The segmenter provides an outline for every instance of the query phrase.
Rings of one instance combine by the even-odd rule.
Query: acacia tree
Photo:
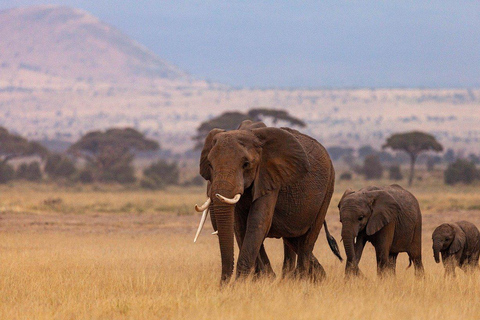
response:
[[[438,142],[434,136],[423,132],[415,131],[410,132],[394,134],[386,140],[386,143],[382,147],[383,149],[390,148],[394,150],[398,150],[406,152],[410,157],[410,165],[409,186],[411,186],[413,181],[414,175],[414,171],[415,163],[419,154],[423,152],[430,151],[440,152],[443,151],[443,146]]]
[[[10,160],[14,158],[24,157],[28,156],[37,155],[44,159],[48,154],[48,150],[39,143],[37,142],[29,141],[19,135],[14,134],[10,133],[6,128],[0,127],[0,161],[4,164]]]
[[[149,151],[158,150],[160,147],[158,142],[153,140],[147,139],[143,134],[132,128],[126,128],[122,129],[114,128],[104,131],[93,131],[86,134],[68,149],[68,152],[78,157],[84,158],[87,162],[87,166],[92,169],[93,176],[94,180],[103,181],[116,181],[122,183],[134,182],[135,178],[133,168],[131,164],[134,158],[133,151]]]
[[[197,130],[197,134],[192,138],[195,142],[195,149],[202,149],[205,138],[212,129],[217,128],[228,130],[236,130],[243,120],[260,121],[265,118],[271,118],[274,124],[276,124],[280,121],[285,121],[294,126],[304,127],[307,125],[303,121],[288,114],[288,112],[284,110],[258,108],[249,110],[247,113],[236,112],[238,111],[230,112],[225,112],[218,116],[207,121],[201,123]]]

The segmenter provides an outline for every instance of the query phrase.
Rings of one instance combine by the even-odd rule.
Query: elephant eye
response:
[[[363,220],[364,216],[360,216],[358,219],[359,221]]]
[[[245,169],[249,167],[250,163],[249,161],[246,161],[244,162],[242,167],[244,168],[242,169]]]

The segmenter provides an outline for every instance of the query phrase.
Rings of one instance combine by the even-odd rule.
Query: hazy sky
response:
[[[0,0],[0,9],[27,5],[53,3],[67,5],[84,9],[115,26],[162,57],[196,77],[238,86],[261,87],[480,87],[480,1],[341,1],[337,0],[315,1],[225,1],[215,0],[191,1],[156,1],[150,0],[124,1],[116,0],[56,1]]]

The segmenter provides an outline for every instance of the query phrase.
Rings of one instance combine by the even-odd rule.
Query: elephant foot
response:
[[[362,272],[358,267],[358,266],[353,267],[353,266],[348,267],[348,265],[345,271],[345,278],[346,280],[355,278],[358,279],[366,279],[365,275]]]
[[[254,280],[262,278],[270,278],[275,279],[276,277],[276,275],[274,271],[272,270],[261,270],[257,271],[257,269],[253,275],[253,278]]]
[[[393,277],[395,277],[395,270],[391,268],[385,268],[381,269],[378,269],[377,272],[377,276],[382,279],[387,279]]]
[[[314,262],[311,266],[309,272],[310,277],[313,282],[317,283],[321,282],[326,279],[326,273],[323,267],[317,262],[316,265]]]

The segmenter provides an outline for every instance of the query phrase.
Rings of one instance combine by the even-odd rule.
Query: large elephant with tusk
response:
[[[323,146],[314,139],[293,129],[267,127],[261,122],[252,122],[247,120],[243,122],[237,130],[227,132],[220,129],[213,129],[206,138],[200,161],[200,173],[208,182],[207,192],[208,200],[201,206],[196,206],[196,211],[204,211],[197,235],[200,231],[209,209],[213,226],[218,233],[222,264],[221,281],[225,282],[231,278],[234,268],[234,233],[240,250],[237,263],[237,278],[255,272],[273,272],[263,246],[263,242],[266,237],[283,238],[285,251],[284,274],[293,271],[300,276],[308,276],[314,279],[323,278],[325,271],[312,252],[322,225],[326,226],[325,217],[334,188],[334,169],[328,153]],[[335,240],[325,227],[328,242],[333,252],[341,259],[338,247]]]

